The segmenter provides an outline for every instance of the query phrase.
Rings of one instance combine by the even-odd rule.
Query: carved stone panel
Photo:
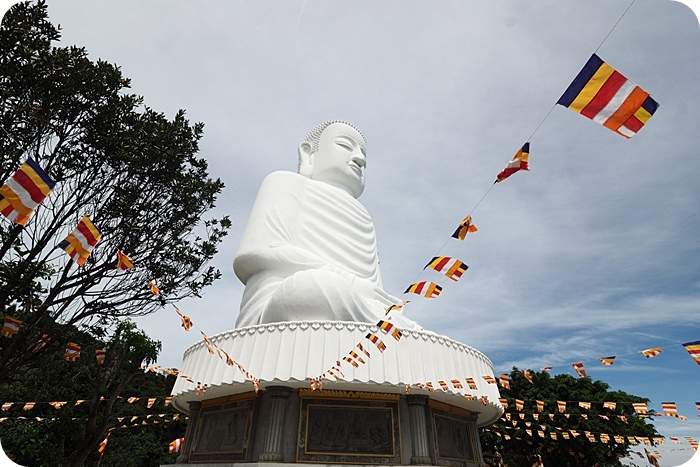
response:
[[[385,464],[401,464],[398,403],[394,401],[384,401],[328,399],[312,399],[302,398],[300,411],[299,441],[297,456],[298,462]]]
[[[464,466],[464,462],[475,460],[471,430],[469,424],[473,422],[468,418],[464,418],[451,414],[443,414],[433,410],[432,413],[433,429],[435,442],[435,452],[438,464],[445,465],[451,465],[454,461]]]
[[[202,409],[193,448],[189,458],[191,462],[231,460],[229,461],[246,461],[250,437],[254,404],[254,400],[246,400]]]

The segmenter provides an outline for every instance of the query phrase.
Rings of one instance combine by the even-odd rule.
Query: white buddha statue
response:
[[[364,137],[352,124],[340,121],[328,121],[315,128],[298,147],[299,173],[276,171],[265,178],[260,188],[233,264],[235,273],[245,286],[236,328],[274,322],[312,320],[369,322],[375,323],[380,319],[389,319],[401,328],[420,329],[418,325],[395,310],[385,318],[386,308],[401,301],[383,291],[378,259],[376,237],[371,217],[357,199],[364,191],[366,166],[366,145]]]

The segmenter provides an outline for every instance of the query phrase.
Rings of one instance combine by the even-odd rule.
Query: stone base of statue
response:
[[[179,463],[229,465],[241,463],[297,464],[436,465],[460,467],[484,466],[477,428],[493,423],[503,414],[497,385],[487,383],[483,376],[493,376],[493,366],[488,358],[473,348],[427,331],[404,331],[399,342],[369,323],[309,321],[276,323],[237,329],[211,337],[212,341],[259,381],[261,391],[255,392],[252,383],[239,368],[210,353],[203,341],[186,349],[180,372],[195,383],[179,377],[173,389],[173,405],[190,416]],[[324,381],[322,389],[311,390],[309,381],[327,372],[340,361],[341,372],[334,371],[339,380]],[[370,332],[377,334],[387,344],[383,353],[364,337]],[[342,359],[353,350],[366,362],[355,367]],[[209,385],[204,395],[196,394],[196,382]],[[470,389],[465,378],[473,378],[478,389]],[[369,358],[355,346],[359,343],[371,354]]]

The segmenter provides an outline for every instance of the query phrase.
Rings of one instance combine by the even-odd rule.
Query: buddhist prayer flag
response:
[[[501,374],[499,377],[499,381],[502,387],[506,389],[510,389],[510,384],[509,375],[507,374]]]
[[[522,411],[524,407],[524,401],[522,400],[517,399],[515,400],[516,404],[516,408],[518,411]]]
[[[557,103],[574,111],[606,127],[627,138],[631,137],[638,132],[655,112],[659,105],[648,93],[633,83],[602,60],[594,53],[561,97]]]
[[[85,215],[75,229],[62,241],[57,246],[62,249],[80,266],[84,265],[91,252],[99,241],[101,237],[101,233]]]
[[[4,324],[0,334],[2,337],[11,338],[18,333],[19,329],[21,325],[21,321],[10,317],[6,316],[4,320]]]
[[[669,416],[678,417],[678,415],[676,403],[672,402],[662,402],[662,408],[665,416]]]
[[[178,438],[174,440],[169,444],[169,454],[177,453],[181,453],[182,446],[184,443],[184,438]]]
[[[153,280],[149,281],[149,286],[152,294],[154,295],[158,295],[160,291],[158,286],[157,286]]]
[[[700,340],[698,341],[690,342],[682,344],[688,352],[693,359],[700,365]]]
[[[358,361],[362,364],[365,364],[365,362],[356,352],[352,351],[350,351],[350,356]]]
[[[50,343],[51,339],[47,334],[42,334],[42,335],[31,350],[33,353],[37,352],[43,348]]]
[[[585,402],[581,401],[578,403],[579,407],[583,408],[587,410],[591,408],[591,403],[589,402]]]
[[[100,349],[95,351],[96,357],[97,365],[101,365],[104,363],[106,356],[106,350],[105,350]]]
[[[436,256],[423,269],[430,268],[443,273],[449,278],[454,281],[458,281],[459,279],[468,268],[468,266],[459,260],[444,256]]]
[[[215,354],[214,346],[206,335],[200,330],[200,332],[207,348],[207,349],[211,355]]]
[[[543,412],[544,410],[544,401],[538,400],[536,400],[537,411],[539,412]]]
[[[652,358],[663,352],[661,348],[652,348],[644,350],[637,352],[643,355],[647,358]]]
[[[542,368],[541,367],[541,371],[546,371],[548,372],[554,368],[553,366],[547,366]]]
[[[402,301],[401,303],[397,304],[393,304],[386,309],[385,314],[386,315],[388,315],[391,311],[398,310],[404,307],[410,301]]]
[[[156,400],[156,398],[149,398],[147,402],[147,408],[151,408],[154,404]]]
[[[670,440],[676,444],[680,444],[680,442],[679,438],[675,437],[670,437]]]
[[[357,368],[359,367],[359,364],[349,356],[345,356],[344,358],[343,356],[343,360],[349,363],[354,367]]]
[[[522,373],[528,381],[532,384],[534,384],[534,382],[532,378],[531,373],[529,370],[522,370]]]
[[[613,410],[615,410],[616,406],[616,402],[604,402],[603,404],[603,408],[607,408]]]
[[[464,240],[468,233],[476,232],[478,229],[472,223],[472,219],[471,215],[467,215],[463,220],[452,235],[452,238],[455,238],[459,240]]]
[[[583,378],[587,377],[586,371],[585,371],[584,367],[583,362],[573,362],[572,365],[579,376]]]
[[[80,351],[81,347],[77,344],[72,342],[69,342],[64,352],[63,359],[67,361],[76,361],[80,356]]]
[[[363,352],[369,359],[370,357],[370,355],[368,351],[363,347],[361,343],[358,343],[356,346],[359,350]]]
[[[486,395],[482,395],[481,398],[483,405],[488,405],[489,401],[488,400],[488,396]]]
[[[453,379],[452,378],[451,383],[455,389],[461,389],[464,387],[458,379]]]
[[[412,293],[423,296],[427,298],[434,298],[440,295],[443,288],[433,282],[423,281],[411,285],[406,289],[404,293]]]
[[[119,249],[117,252],[117,269],[122,270],[127,270],[135,268],[133,262],[130,257],[125,254]]]
[[[616,357],[614,356],[610,356],[612,357],[608,357],[600,358],[601,363],[605,366],[609,366],[613,365]]]
[[[485,375],[481,377],[489,384],[495,384],[497,383],[495,379],[491,376],[489,375]]]
[[[504,409],[506,409],[508,408],[508,404],[507,399],[503,398],[499,398],[499,402],[500,402]]]
[[[180,317],[181,319],[181,325],[184,329],[185,331],[189,331],[193,325],[193,324],[190,318],[182,313],[177,307],[173,305],[175,309],[175,310]]]
[[[518,171],[523,170],[529,170],[528,160],[530,149],[530,143],[526,142],[518,151],[508,164],[504,170],[500,172],[497,176],[496,182],[501,182]]]
[[[438,383],[443,391],[449,391],[449,388],[446,382],[441,380],[439,380]]]
[[[33,211],[48,195],[54,187],[55,183],[32,158],[28,158],[13,175],[0,189],[0,213],[16,224],[25,225]]]
[[[101,442],[99,446],[98,451],[100,455],[101,460],[103,456],[106,449],[107,444],[109,440],[110,434],[111,436],[111,432],[112,431],[108,432],[106,438]]]
[[[566,410],[566,401],[557,401],[558,406],[558,410],[560,413],[564,413]]]
[[[473,378],[466,378],[465,380],[470,389],[475,390],[477,390],[477,386]]]
[[[368,333],[365,337],[369,340],[376,345],[380,352],[383,352],[386,348],[385,344],[374,334],[372,333]]]
[[[401,330],[391,323],[387,321],[381,320],[376,324],[384,333],[391,334],[394,339],[398,341],[401,338],[402,334]]]
[[[647,413],[647,407],[646,403],[632,403],[634,410],[637,415],[646,415]]]

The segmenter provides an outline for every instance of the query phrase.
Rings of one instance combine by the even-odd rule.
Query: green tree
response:
[[[190,124],[181,110],[171,120],[143,105],[142,97],[124,92],[130,85],[117,66],[101,61],[91,62],[84,48],[51,46],[60,39],[60,31],[49,22],[45,2],[15,4],[6,14],[0,28],[0,180],[7,180],[28,156],[34,158],[57,183],[52,193],[35,211],[26,226],[15,225],[0,216],[0,321],[7,315],[23,321],[19,334],[11,339],[0,339],[0,381],[9,381],[18,369],[38,356],[31,350],[44,333],[52,338],[51,344],[61,348],[68,340],[59,333],[71,324],[100,336],[120,317],[149,314],[165,304],[165,297],[173,301],[197,295],[221,275],[219,271],[207,265],[230,226],[229,217],[202,219],[213,206],[224,184],[209,177],[206,160],[196,157],[204,126],[200,123]],[[79,267],[57,246],[85,214],[102,233],[102,238],[84,266]],[[134,260],[135,270],[116,270],[116,253],[120,248]],[[152,280],[158,284],[162,294],[154,298],[147,284]]]
[[[532,383],[515,367],[510,374],[510,389],[501,388],[501,397],[507,400],[509,419],[505,416],[493,425],[483,429],[480,435],[485,458],[495,459],[500,456],[508,467],[531,467],[540,454],[545,465],[554,465],[559,467],[576,466],[623,466],[619,459],[629,451],[629,436],[647,437],[651,440],[659,435],[647,419],[636,416],[631,403],[648,402],[648,399],[628,394],[622,391],[610,391],[610,386],[602,381],[594,381],[589,378],[575,378],[570,375],[562,374],[551,377],[547,371],[537,372],[531,371]],[[566,413],[560,413],[558,409],[558,401],[566,401]],[[602,433],[609,435],[611,441],[605,444],[599,440]],[[523,411],[516,410],[516,399],[524,401]],[[586,409],[579,407],[578,402],[591,402],[591,409]],[[603,408],[603,402],[615,402],[615,409]],[[596,437],[597,442],[590,442],[585,435],[587,431]],[[536,401],[541,401],[545,403],[543,412],[538,411]],[[624,436],[624,442],[617,442],[612,435]],[[580,436],[571,436],[571,430],[578,432]],[[543,431],[545,437],[540,437],[538,431]],[[551,437],[551,433],[556,433],[556,441]],[[569,440],[562,435],[567,432]],[[526,414],[522,420],[519,414]],[[536,413],[537,421],[532,417]]]
[[[157,414],[169,414],[169,420],[176,411],[173,407],[164,405],[165,397],[170,393],[176,377],[141,370],[140,359],[145,365],[156,357],[160,344],[151,340],[128,321],[123,321],[113,335],[104,342],[93,338],[88,334],[74,334],[83,344],[81,357],[75,362],[62,361],[60,351],[47,352],[19,370],[17,377],[12,383],[0,386],[0,401],[20,402],[2,413],[6,418],[0,425],[0,437],[4,449],[19,465],[52,467],[62,465],[96,465],[100,459],[96,448],[110,430],[111,436],[101,466],[150,466],[173,462],[175,455],[168,455],[168,442],[185,434],[185,419],[166,423]],[[107,349],[105,364],[98,366],[94,357],[94,349]],[[24,410],[22,402],[38,402],[31,410]],[[50,401],[69,401],[58,409],[50,405]],[[157,398],[157,402],[149,409],[147,405],[147,398]],[[130,397],[140,398],[134,403],[128,402]]]

